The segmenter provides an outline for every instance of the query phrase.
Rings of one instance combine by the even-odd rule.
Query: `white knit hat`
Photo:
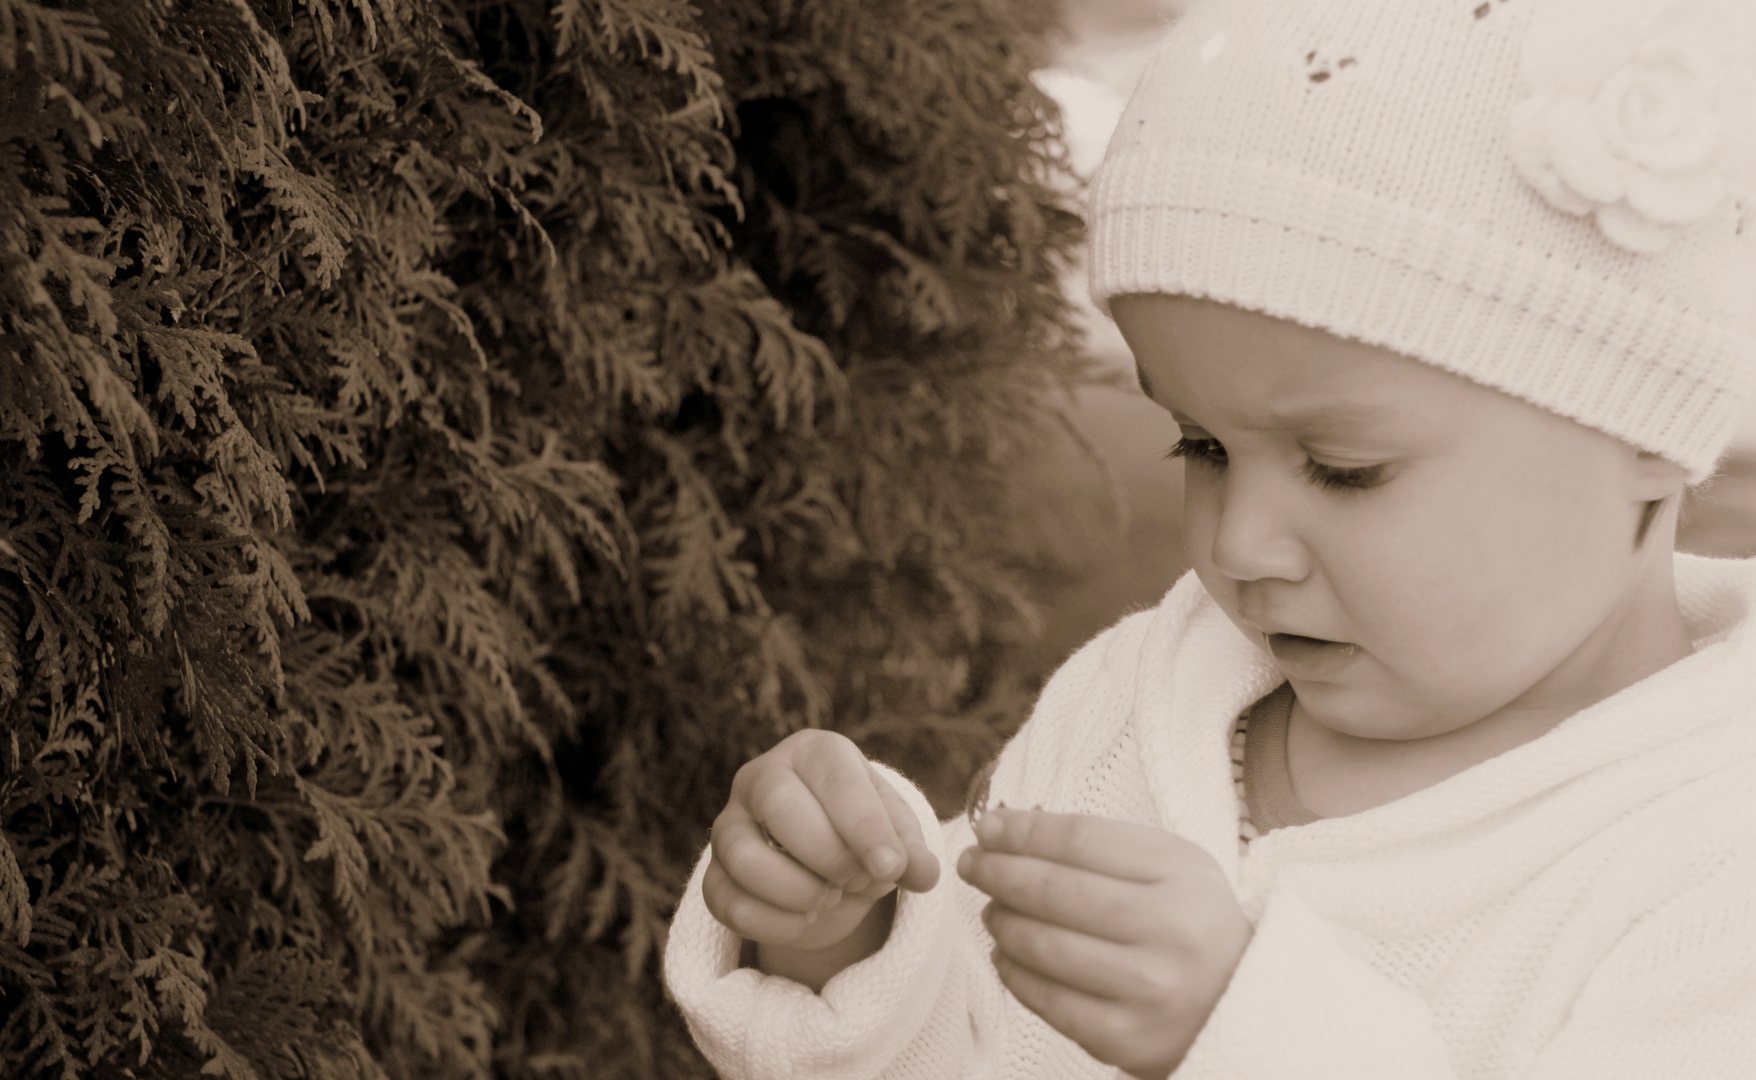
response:
[[[1756,0],[1197,0],[1155,53],[1120,121],[1092,190],[1091,294],[1101,308],[1120,293],[1165,293],[1210,298],[1382,346],[1514,395],[1680,463],[1696,481],[1711,472],[1756,385]]]

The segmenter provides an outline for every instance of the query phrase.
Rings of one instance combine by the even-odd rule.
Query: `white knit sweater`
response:
[[[1538,1080],[1756,1077],[1756,618],[1756,563],[1677,557],[1678,596],[1697,650],[1693,656],[1565,721],[1546,736],[1408,797],[1362,813],[1274,831],[1241,851],[1227,742],[1237,714],[1281,678],[1188,576],[1153,610],[1127,618],[1080,650],[1049,682],[1030,720],[1003,752],[993,794],[1009,803],[1163,825],[1200,844],[1225,868],[1257,930],[1231,983],[1176,1076],[1180,1080],[1524,1078]],[[1095,1078],[1115,1075],[1014,1001],[995,976],[979,914],[986,898],[950,872],[957,853],[973,842],[964,820],[927,830],[946,873],[931,893],[903,895],[891,939],[880,952],[831,979],[819,996],[798,983],[738,967],[739,940],[713,920],[701,898],[702,859],[673,923],[665,960],[666,979],[700,1046],[727,1080],[807,1078]],[[932,823],[927,801],[903,784],[924,825]]]

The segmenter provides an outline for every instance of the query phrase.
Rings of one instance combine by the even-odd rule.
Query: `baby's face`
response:
[[[1584,706],[1621,687],[1641,634],[1637,616],[1659,556],[1668,568],[1669,536],[1659,527],[1641,551],[1634,543],[1645,502],[1682,487],[1683,474],[1602,433],[1396,353],[1225,305],[1167,296],[1124,296],[1113,301],[1114,314],[1136,357],[1146,390],[1180,424],[1187,464],[1185,526],[1190,561],[1207,589],[1235,624],[1276,660],[1313,720],[1350,735],[1381,739],[1423,738],[1456,730],[1503,709]]]

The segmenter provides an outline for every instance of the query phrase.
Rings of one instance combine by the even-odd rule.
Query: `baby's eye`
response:
[[[1308,459],[1302,471],[1308,481],[1325,490],[1348,491],[1359,491],[1376,487],[1385,480],[1386,466],[1381,464],[1361,467],[1339,467],[1327,465]]]
[[[1210,437],[1196,437],[1184,436],[1164,455],[1166,459],[1183,458],[1195,463],[1216,467],[1226,465],[1227,457],[1225,449],[1219,441]]]

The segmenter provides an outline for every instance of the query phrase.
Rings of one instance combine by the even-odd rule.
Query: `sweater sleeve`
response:
[[[958,822],[939,826],[925,797],[902,776],[880,766],[918,815],[927,841],[944,872],[935,888],[925,893],[901,893],[891,934],[882,950],[830,978],[819,995],[800,983],[739,966],[740,938],[713,918],[702,897],[702,880],[711,852],[703,851],[672,924],[665,954],[665,979],[698,1045],[724,1080],[877,1080],[881,1078],[950,1078],[967,1074],[973,1049],[967,992],[970,947],[958,913],[947,836]]]
[[[665,956],[665,981],[703,1052],[725,1080],[968,1080],[994,1077],[1032,1061],[1060,1080],[1114,1075],[1020,1007],[999,982],[987,955],[993,944],[979,918],[986,898],[955,873],[956,855],[975,841],[962,816],[939,825],[926,798],[902,776],[880,766],[913,808],[942,871],[934,890],[900,895],[891,935],[880,951],[832,977],[818,994],[791,980],[738,966],[742,941],[708,912],[700,888],[710,854],[703,851],[671,925]],[[1065,786],[1083,776],[1081,756],[1066,751],[1069,731],[1099,746],[1121,726],[1129,699],[1105,674],[1113,656],[1132,657],[1151,615],[1131,617],[1081,648],[1048,680],[1031,718],[1001,752],[992,793],[1016,806],[1053,801]]]
[[[1745,850],[1632,925],[1596,965],[1573,999],[1561,1028],[1532,1049],[1517,1075],[1527,1080],[1643,1080],[1655,1076],[1716,1080],[1747,1076],[1756,1054],[1756,856]],[[1428,1009],[1419,996],[1394,984],[1344,947],[1331,926],[1293,892],[1272,897],[1231,983],[1173,1080],[1450,1080],[1454,1075]]]
[[[1635,922],[1594,969],[1572,1005],[1562,1029],[1540,1050],[1528,1080],[1568,1080],[1580,1076],[1599,1080],[1640,1080],[1660,1076],[1691,1080],[1750,1077],[1756,1058],[1756,854],[1747,848],[1724,856],[1725,861],[1701,880]]]
[[[1295,893],[1283,892],[1270,897],[1252,940],[1221,998],[1173,1080],[1447,1080],[1454,1075],[1428,1008],[1418,995],[1396,985],[1344,947],[1329,924]]]

